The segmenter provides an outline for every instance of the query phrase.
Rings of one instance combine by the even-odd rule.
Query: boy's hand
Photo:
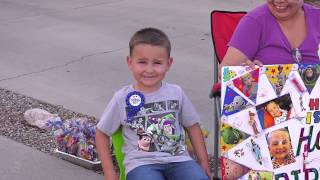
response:
[[[119,180],[119,179],[115,171],[113,170],[109,171],[111,172],[106,171],[108,172],[104,172],[104,180]]]
[[[211,169],[209,163],[207,162],[201,163],[203,162],[199,162],[201,167],[202,167],[209,178],[209,180],[213,179],[212,178]]]
[[[199,164],[204,170],[208,177],[211,179],[211,175],[208,157],[207,152],[204,141],[203,135],[200,127],[198,123],[186,128],[189,138],[190,136],[191,143],[195,152]]]

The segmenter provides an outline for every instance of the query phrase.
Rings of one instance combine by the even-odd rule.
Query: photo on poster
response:
[[[226,124],[222,123],[220,133],[221,151],[224,152],[228,151],[229,150],[249,137],[250,136],[246,133],[236,128],[230,126]]]
[[[266,137],[271,158],[272,164],[274,169],[296,162],[295,157],[292,148],[291,140],[289,131],[287,127],[285,127],[270,132],[266,134]]]
[[[246,73],[238,78],[234,79],[233,82],[234,86],[238,88],[244,95],[254,102],[256,102],[256,98],[258,89],[259,73],[259,68],[256,69],[250,72]]]
[[[243,110],[252,106],[245,98],[238,94],[235,90],[228,86],[227,86],[223,104],[222,113],[223,115],[228,116],[239,112]]]
[[[284,87],[290,73],[293,67],[293,64],[285,64],[281,65],[276,65],[266,66],[264,71],[275,92],[278,96],[281,94],[282,90]]]
[[[236,162],[235,162],[224,157],[223,158],[222,156],[221,161],[222,179],[227,180],[233,180],[241,178],[243,176],[248,173],[249,169],[249,168]]]
[[[289,119],[293,116],[293,111],[294,113],[292,102],[290,96],[290,94],[287,94],[266,102],[256,107],[260,123],[263,129],[265,129],[271,127],[275,125],[283,122]]]
[[[273,178],[273,173],[268,171],[260,171],[250,170],[248,174],[248,175],[247,179],[250,180],[272,180]]]
[[[314,87],[318,79],[320,72],[320,65],[318,64],[303,64],[299,65],[299,73],[309,93],[310,94]]]

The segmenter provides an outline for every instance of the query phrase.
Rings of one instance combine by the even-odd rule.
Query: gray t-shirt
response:
[[[121,126],[125,143],[122,149],[125,155],[124,164],[127,173],[136,167],[143,165],[160,163],[179,162],[191,160],[185,145],[185,132],[183,127],[189,127],[199,122],[199,116],[192,104],[183,91],[180,86],[163,82],[161,88],[157,91],[152,93],[144,94],[145,98],[145,104],[136,115],[131,122],[127,121],[127,114],[128,108],[126,104],[127,95],[134,90],[132,86],[126,86],[116,92],[106,108],[97,126],[99,130],[110,136]]]

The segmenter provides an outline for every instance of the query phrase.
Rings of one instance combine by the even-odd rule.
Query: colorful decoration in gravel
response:
[[[232,79],[228,73],[226,78],[222,77],[222,79],[230,79],[222,82],[221,103],[222,108],[221,112],[220,143],[222,164],[221,168],[222,172],[221,176],[223,180],[230,179],[237,179],[290,180],[290,179],[301,180],[320,179],[320,82],[319,78],[320,72],[320,64],[311,65],[309,64],[283,64],[281,65],[264,65],[253,70],[245,69],[239,66],[232,66],[226,67],[228,72],[236,72]],[[255,97],[252,97],[243,90],[244,83],[240,81],[242,77],[247,77],[248,75],[252,76],[251,80],[255,86],[252,91]]]
[[[82,158],[87,160],[94,161],[98,161],[95,138],[95,128],[96,128],[95,124],[88,122],[87,119],[83,118],[74,119],[70,119],[63,121],[59,117],[54,119],[49,120],[46,125],[46,129],[51,132],[59,151],[65,152]]]

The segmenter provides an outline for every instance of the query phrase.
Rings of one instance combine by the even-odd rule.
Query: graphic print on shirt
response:
[[[156,151],[161,152],[165,152],[169,153],[173,155],[177,155],[183,153],[186,149],[184,145],[185,136],[184,131],[179,123],[177,119],[177,113],[179,109],[179,101],[175,100],[167,100],[169,101],[154,102],[146,104],[140,110],[134,118],[133,122],[128,122],[128,126],[138,134],[139,138],[137,145],[138,150],[152,152]]]

